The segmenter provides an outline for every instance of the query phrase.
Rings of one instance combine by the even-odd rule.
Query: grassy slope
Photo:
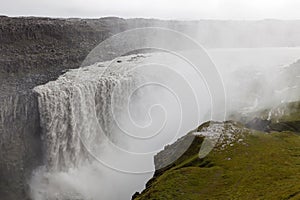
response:
[[[180,163],[167,171],[153,181],[150,188],[143,193],[138,199],[176,199],[180,200],[185,199],[300,199],[300,137],[294,133],[286,132],[267,134],[259,132],[254,132],[254,134],[246,137],[245,142],[247,145],[241,143],[237,143],[232,147],[229,146],[225,149],[221,151],[215,149],[203,160],[198,159],[198,154],[190,155],[190,157]]]
[[[169,168],[157,174],[148,184],[146,189],[134,199],[142,200],[161,199],[176,199],[180,200],[197,199],[272,199],[300,199],[300,134],[286,131],[266,133],[247,129],[241,129],[242,133],[245,137],[243,143],[235,142],[233,146],[228,145],[225,149],[215,148],[208,156],[203,159],[198,159],[198,153],[201,140],[196,141],[185,154],[183,157],[178,160]],[[290,116],[285,118],[289,121],[299,121],[299,115],[294,115],[293,120]],[[281,122],[286,120],[282,118]]]

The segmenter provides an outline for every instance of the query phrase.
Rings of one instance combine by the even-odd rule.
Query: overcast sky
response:
[[[17,16],[31,15],[32,16],[70,17],[76,17],[97,18],[105,16],[117,16],[127,18],[137,17],[171,19],[240,19],[244,20],[273,18],[278,19],[300,19],[300,0],[0,0],[0,12],[2,15]]]

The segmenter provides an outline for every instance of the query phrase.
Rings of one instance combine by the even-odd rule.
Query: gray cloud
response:
[[[214,19],[262,19],[266,18],[289,19],[300,19],[300,12],[298,12],[300,7],[300,2],[296,0],[237,0],[150,0],[106,0],[108,1],[100,0],[47,0],[0,0],[0,13],[4,15],[15,16],[29,16],[27,15],[38,16],[65,17],[78,17],[95,18],[105,16],[118,16],[127,18],[136,17],[174,19],[201,19],[205,18]]]

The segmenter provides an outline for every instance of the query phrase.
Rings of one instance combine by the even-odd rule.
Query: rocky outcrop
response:
[[[136,192],[132,198],[136,200],[161,199],[253,199],[261,198],[266,199],[282,199],[299,198],[299,174],[295,173],[299,168],[299,147],[300,141],[299,136],[292,131],[281,126],[280,133],[276,132],[267,133],[246,128],[239,123],[230,121],[222,123],[211,123],[214,125],[219,126],[219,130],[223,130],[216,145],[208,155],[204,158],[198,157],[203,144],[202,134],[196,134],[192,143],[182,156],[167,167],[156,170],[152,179],[150,179],[146,185],[146,189],[140,193]],[[169,152],[175,152],[176,149],[170,150],[170,148],[180,148],[180,144],[185,142],[185,137],[191,137],[190,133],[158,154],[156,160],[162,161],[169,158],[162,158],[170,156]],[[197,131],[203,132],[205,128],[200,126]],[[222,129],[227,126],[235,128]]]

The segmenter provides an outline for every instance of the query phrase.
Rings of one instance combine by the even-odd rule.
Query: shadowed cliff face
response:
[[[78,68],[90,50],[105,39],[116,32],[124,30],[123,25],[120,25],[120,28],[112,27],[118,19],[107,19],[96,21],[87,21],[76,19],[67,19],[29,18],[14,18],[0,17],[0,41],[1,45],[0,50],[1,51],[0,60],[1,93],[13,90],[19,90],[23,91],[28,88],[32,88],[36,85],[44,83],[57,78],[61,71],[65,69]]]
[[[37,103],[33,95],[24,93],[25,94],[19,94],[8,96],[1,96],[0,101],[0,145],[1,149],[0,154],[0,193],[1,199],[21,199],[26,197],[27,189],[26,181],[30,177],[32,168],[41,163],[42,159],[42,153],[40,143],[40,128],[39,124]]]
[[[0,17],[0,86],[0,191],[0,195],[2,200],[21,199],[28,198],[28,189],[27,182],[31,175],[33,169],[42,164],[43,161],[40,137],[41,129],[40,131],[39,114],[37,104],[37,99],[30,90],[35,86],[57,78],[61,74],[63,69],[75,68],[79,67],[82,61],[90,50],[100,42],[115,32],[116,29],[112,30],[113,21],[119,21],[116,19],[104,19],[103,21],[89,22],[75,19],[73,20],[38,18],[16,18]]]

